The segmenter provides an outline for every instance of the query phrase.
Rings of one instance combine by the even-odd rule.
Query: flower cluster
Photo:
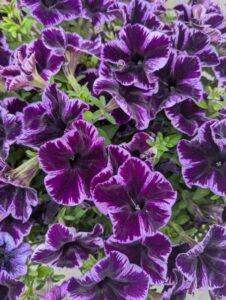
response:
[[[69,299],[139,299],[182,300],[199,289],[207,288],[212,299],[223,299],[226,295],[226,183],[226,19],[220,7],[212,0],[193,0],[169,10],[164,0],[20,0],[2,5],[0,14],[0,104],[0,298],[4,300],[30,299],[57,300]],[[56,269],[76,269],[79,275],[60,282],[62,276],[56,273]],[[154,284],[164,288],[157,294]]]

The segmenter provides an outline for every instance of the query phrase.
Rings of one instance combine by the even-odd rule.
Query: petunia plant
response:
[[[184,300],[192,296],[197,299],[196,292],[205,289],[211,300],[225,299],[226,295],[226,18],[218,0],[194,0],[182,1],[174,7],[163,0],[5,0],[0,2],[0,300]]]

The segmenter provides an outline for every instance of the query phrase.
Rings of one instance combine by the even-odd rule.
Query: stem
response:
[[[39,169],[39,163],[37,155],[36,156],[28,160],[18,167],[7,172],[5,175],[8,179],[9,180],[17,181],[26,186],[29,186],[32,180],[36,175]]]
[[[73,74],[72,75],[68,68],[69,67],[65,65],[63,69],[65,76],[72,87],[76,93],[78,97],[80,94],[80,86],[77,81]]]
[[[171,221],[170,223],[170,227],[174,229],[183,240],[187,243],[188,243],[191,248],[195,246],[197,244],[196,241],[186,234],[186,233],[182,228],[181,226]]]
[[[111,99],[104,108],[103,111],[107,113],[112,111],[118,108],[119,108],[118,104],[116,103],[114,99]]]

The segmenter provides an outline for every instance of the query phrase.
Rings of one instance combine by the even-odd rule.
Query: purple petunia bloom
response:
[[[184,23],[180,22],[175,22],[173,27],[174,31],[173,40],[174,47],[181,52],[193,56],[198,56],[203,66],[213,66],[219,63],[218,55],[214,47],[210,43],[208,36],[204,33],[198,30],[190,29]]]
[[[147,164],[136,158],[130,158],[118,169],[118,174],[112,177],[107,181],[97,185],[94,191],[94,202],[98,209],[104,214],[108,214],[113,225],[113,237],[120,242],[131,242],[139,239],[147,235],[152,235],[156,233],[158,229],[165,225],[169,221],[171,214],[171,209],[176,199],[176,193],[172,188],[171,184],[158,172],[152,172]]]
[[[22,124],[21,119],[22,113],[21,113],[23,109],[26,105],[26,102],[23,102],[14,97],[10,97],[3,100],[0,105],[0,158],[5,160],[8,156],[10,148],[11,145],[17,142],[20,136],[22,129]]]
[[[168,108],[189,98],[193,99],[197,101],[202,100],[203,94],[202,85],[200,81],[201,77],[201,68],[199,59],[195,57],[183,55],[176,55],[175,53],[171,52],[169,59],[165,67],[155,73],[159,80],[159,90],[157,94],[153,95],[151,104],[153,111],[157,112],[165,108]]]
[[[168,285],[174,285],[176,284],[178,279],[182,279],[178,277],[178,271],[176,267],[176,259],[179,254],[182,253],[189,251],[189,246],[187,243],[173,245],[172,250],[168,258],[167,271],[167,279],[166,281]]]
[[[135,300],[145,300],[147,296],[149,281],[148,275],[139,267],[130,263],[127,257],[119,252],[113,251],[100,261],[89,271],[80,278],[76,279],[72,278],[69,283],[68,288],[69,295],[73,299],[82,299],[86,300],[91,299],[100,299],[104,300],[113,299],[119,299],[124,300],[128,299]]]
[[[9,48],[4,35],[1,36],[1,32],[0,34],[0,70],[3,67],[8,66],[10,64],[10,60],[11,58],[12,52]]]
[[[109,94],[112,98],[115,104],[113,108],[113,114],[119,107],[127,117],[127,121],[131,119],[135,120],[136,124],[136,127],[140,130],[146,129],[148,127],[149,123],[152,118],[151,113],[151,95],[153,92],[152,90],[148,91],[137,87],[133,85],[129,86],[125,86],[121,84],[112,78],[106,78],[102,76],[94,82],[94,91],[96,94],[105,93]]]
[[[152,30],[159,30],[163,28],[164,26],[158,18],[154,13],[155,11],[155,7],[154,3],[148,3],[147,1],[139,0],[132,0],[131,2],[126,5],[123,6],[125,22],[125,24],[139,24],[144,26]]]
[[[144,132],[139,132],[135,134],[134,135],[131,141],[127,143],[122,143],[120,146],[129,151],[131,155],[139,158],[142,160],[153,170],[153,160],[155,155],[150,147],[147,142],[148,140],[153,141],[154,139],[148,134]]]
[[[181,132],[190,136],[192,136],[196,134],[201,125],[207,121],[208,119],[206,116],[206,111],[195,104],[195,102],[190,99],[188,99],[184,101],[173,106],[169,108],[165,109],[165,112],[167,117],[171,122],[174,128]]]
[[[116,0],[81,0],[82,2],[82,12],[81,14],[82,18],[86,19],[92,22],[92,25],[97,28],[99,28],[106,23],[109,22],[113,21],[116,17],[122,18],[122,14],[120,11]]]
[[[18,300],[24,289],[24,284],[11,278],[6,272],[1,272],[0,275],[0,291],[1,299],[4,300]]]
[[[65,282],[59,286],[57,285],[53,287],[50,291],[45,294],[45,296],[40,300],[65,300],[68,298],[64,298],[68,295],[67,289],[68,285],[68,282]]]
[[[75,128],[67,133],[61,138],[46,143],[40,147],[39,158],[41,164],[44,171],[48,174],[45,179],[45,185],[48,192],[53,199],[60,204],[72,206],[76,205],[90,198],[90,185],[92,178],[106,166],[106,155],[103,138],[98,136],[98,133],[95,127],[87,122],[80,120],[74,123]]]
[[[210,289],[223,287],[225,283],[226,277],[226,228],[218,225],[212,225],[209,231],[203,240],[197,244],[191,249],[187,252],[178,255],[176,261],[176,265],[179,270],[188,280],[192,282],[192,288],[197,289],[205,287]]]
[[[64,57],[65,61],[69,66],[71,73],[73,74],[75,70],[76,66],[78,62],[80,53],[84,53],[93,55],[100,56],[102,44],[99,36],[94,40],[85,40],[80,36],[76,33],[66,32],[61,28],[56,28],[55,27],[51,28],[43,29],[42,34],[43,41],[46,47],[51,50],[57,55]]]
[[[30,233],[32,226],[32,225],[29,221],[25,222],[21,222],[23,221],[13,219],[11,216],[9,216],[0,222],[0,232],[6,232],[10,234],[13,238],[16,245],[18,245],[23,242],[24,237],[28,235]]]
[[[129,152],[125,150],[121,147],[116,145],[109,145],[107,148],[108,156],[108,160],[106,168],[105,168],[98,173],[92,180],[91,185],[91,192],[93,193],[97,185],[98,184],[104,182],[108,180],[113,176],[117,174],[119,168],[130,156]]]
[[[167,62],[169,55],[169,40],[167,36],[159,32],[152,32],[142,25],[136,24],[134,25],[128,25],[122,28],[119,34],[119,39],[117,40],[108,42],[103,48],[102,59],[113,64],[121,66],[118,68],[111,67],[113,68],[115,78],[123,85],[129,86],[134,84],[137,87],[143,89],[153,89],[153,84],[157,84],[156,78],[152,73],[162,68]]]
[[[31,87],[44,88],[49,80],[54,75],[59,71],[64,60],[63,57],[57,56],[50,50],[46,47],[41,39],[39,39],[29,44],[24,44],[14,52],[14,56],[10,65],[1,69],[0,74],[5,79],[6,83],[6,88],[10,91],[22,88],[31,89]]]
[[[212,290],[212,294],[218,299],[225,299],[226,295],[226,281],[224,285],[224,286],[220,288],[217,288]]]
[[[176,271],[175,272],[175,284],[167,289],[168,290],[164,292],[162,297],[161,300],[185,300],[186,298],[187,292],[191,285],[191,284],[180,272]]]
[[[38,149],[43,144],[48,141],[53,140],[64,135],[64,133],[68,131],[73,128],[73,124],[76,120],[81,119],[84,111],[88,109],[88,105],[76,99],[69,99],[68,96],[57,88],[56,84],[50,84],[45,90],[42,96],[42,101],[30,104],[24,109],[23,124],[23,133],[20,139],[20,143],[33,148]]]
[[[72,227],[67,227],[61,224],[53,224],[50,228],[46,235],[46,239],[45,243],[37,247],[34,252],[32,256],[32,260],[38,263],[45,264],[52,266],[72,268],[77,267],[81,267],[84,260],[88,259],[90,254],[95,254],[99,248],[103,248],[104,245],[101,236],[103,233],[103,228],[100,224],[96,224],[91,232],[78,232]]]
[[[44,201],[38,204],[33,210],[30,220],[33,224],[48,225],[54,223],[54,220],[55,218],[58,214],[61,208],[61,206],[57,203],[55,201],[49,200],[51,201]]]
[[[147,236],[139,240],[129,244],[128,243],[124,244],[118,242],[111,238],[106,241],[105,245],[105,249],[108,254],[112,251],[119,251],[124,254],[128,257],[131,263],[138,265],[150,276],[150,284],[159,284],[165,282],[167,270],[167,260],[169,255],[171,251],[171,244],[167,237],[159,232],[152,236]]]
[[[220,61],[219,65],[218,65],[214,68],[215,74],[218,80],[219,84],[220,87],[224,88],[226,85],[226,56],[220,57]]]
[[[204,33],[208,35],[211,41],[216,44],[223,43],[225,40],[225,31],[226,25],[225,18],[219,7],[217,8],[211,5],[210,6],[207,0],[205,5],[202,4],[204,3],[200,3],[192,5],[192,3],[188,4],[180,4],[175,7],[175,9],[178,15],[178,20],[182,21],[191,25],[200,30]]]
[[[1,255],[0,268],[0,274],[1,274],[5,272],[12,278],[16,278],[26,274],[27,270],[27,266],[26,263],[28,256],[30,256],[32,252],[30,245],[26,243],[23,243],[19,245],[15,244],[15,241],[14,241],[12,236],[5,232],[0,232],[0,251]]]
[[[22,0],[21,3],[28,8],[31,12],[32,16],[42,23],[47,26],[59,24],[60,23],[67,20],[73,20],[79,17],[81,13],[81,1],[79,0]]]
[[[24,175],[28,177],[22,178],[16,174],[16,170],[11,169],[4,163],[2,163],[2,169],[0,173],[0,196],[1,200],[0,205],[0,219],[2,220],[11,215],[14,219],[19,220],[23,222],[27,222],[32,212],[32,208],[38,204],[38,199],[36,190],[32,188],[27,183],[27,179],[29,182],[33,178],[32,173],[28,172]],[[37,166],[35,163],[34,170]]]
[[[191,141],[181,140],[178,145],[178,153],[182,168],[182,172],[186,185],[190,188],[193,186],[198,186],[204,188],[208,188],[215,194],[225,197],[226,193],[225,177],[226,175],[226,155],[225,157],[226,145],[225,141],[226,139],[226,124],[225,120],[219,121],[211,120],[202,125],[197,134]]]

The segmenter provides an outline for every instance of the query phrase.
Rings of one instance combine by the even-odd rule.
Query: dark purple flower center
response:
[[[223,162],[219,160],[219,162],[218,160],[215,164],[217,168],[221,168],[223,164]]]
[[[70,158],[69,163],[72,169],[74,169],[79,166],[79,163],[81,159],[81,155],[78,153],[75,154]]]
[[[131,155],[135,157],[140,157],[140,152],[137,150],[133,150],[135,151],[131,151]]]
[[[9,289],[7,286],[0,285],[0,295],[1,299],[0,297],[1,300],[6,300],[8,295]]]
[[[105,277],[102,281],[97,284],[97,287],[101,290],[102,290],[107,287],[105,286],[112,280],[108,277]]]
[[[215,155],[212,159],[212,166],[216,168],[217,169],[221,169],[225,163],[226,161],[226,153],[225,151],[217,154],[215,154]]]
[[[131,63],[134,69],[135,68],[141,68],[143,67],[144,57],[137,53],[133,54],[135,55],[132,55],[131,59]]]
[[[0,246],[0,267],[1,271],[3,269],[7,271],[8,272],[9,272],[11,267],[10,264],[10,258],[8,253],[6,253],[5,248],[3,245],[1,248]]]
[[[41,0],[42,4],[47,8],[52,8],[57,4],[59,0]]]
[[[177,84],[177,80],[175,78],[171,77],[169,78],[167,84],[168,82],[168,88],[169,92],[173,92],[175,89]]]
[[[131,204],[131,208],[133,212],[137,212],[143,209],[145,205],[145,203],[144,199],[135,199],[135,200],[131,197],[130,196]]]

